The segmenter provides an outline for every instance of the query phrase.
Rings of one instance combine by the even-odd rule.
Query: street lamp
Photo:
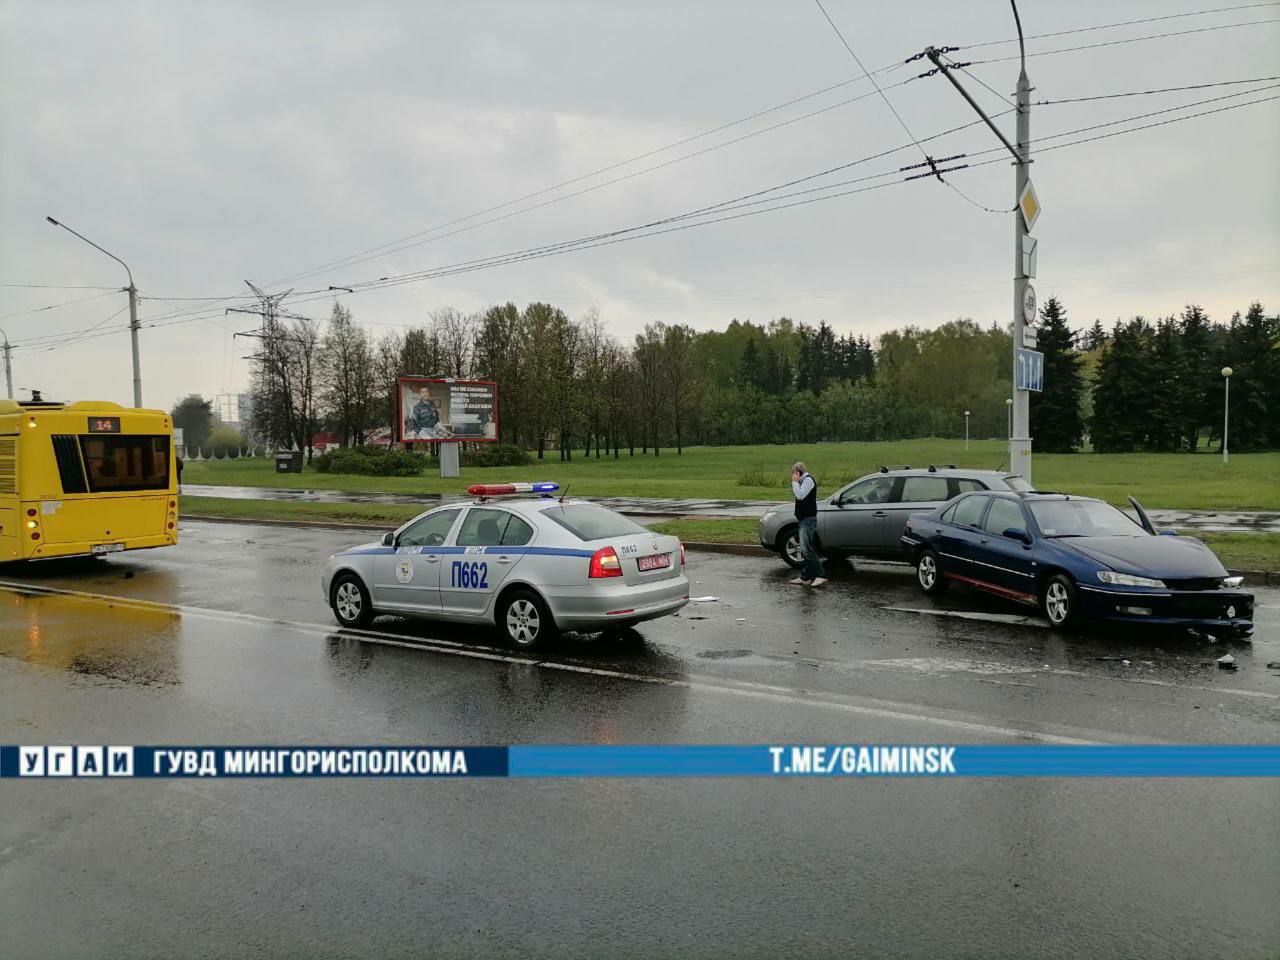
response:
[[[0,336],[3,336],[3,343],[4,363],[7,393],[8,399],[13,399],[12,373],[10,360],[11,348],[6,332],[0,329]]]
[[[130,326],[132,346],[134,408],[142,408],[142,396],[138,335],[137,300],[137,290],[132,277],[131,270],[125,262],[78,232],[50,216],[46,216],[46,220],[51,224],[66,230],[122,265],[126,270],[130,284],[123,290],[129,294]]]
[[[969,450],[969,421],[970,413],[969,409],[964,411],[965,421],[965,450]]]
[[[1008,424],[1007,439],[1011,441],[1012,437],[1013,402],[1014,402],[1012,398],[1006,398],[1005,402],[1008,412]]]
[[[1222,460],[1225,465],[1229,460],[1228,445],[1229,396],[1229,388],[1230,378],[1234,371],[1230,366],[1222,367],[1221,374],[1224,378],[1224,422],[1222,444]]]

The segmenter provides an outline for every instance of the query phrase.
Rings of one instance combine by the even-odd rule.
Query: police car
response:
[[[676,537],[659,535],[600,504],[554,496],[556,483],[473,485],[467,489],[474,502],[446,504],[424,513],[377,542],[354,547],[330,557],[322,578],[323,593],[341,627],[363,627],[379,614],[420,616],[444,621],[495,624],[516,647],[528,649],[565,630],[588,632],[620,628],[676,612],[690,600],[684,547]]]

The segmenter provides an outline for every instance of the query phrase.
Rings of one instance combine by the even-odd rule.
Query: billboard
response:
[[[497,386],[496,382],[439,378],[405,377],[397,380],[397,396],[399,440],[406,443],[473,442],[496,442],[498,438]]]

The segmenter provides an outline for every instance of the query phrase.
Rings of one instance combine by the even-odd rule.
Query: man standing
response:
[[[809,473],[803,462],[796,462],[793,466],[791,479],[795,505],[795,515],[799,523],[800,544],[803,558],[803,564],[800,576],[792,580],[791,584],[818,587],[828,582],[824,575],[823,565],[816,548],[817,519],[817,480]]]

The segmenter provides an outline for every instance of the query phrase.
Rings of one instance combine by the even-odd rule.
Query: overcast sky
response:
[[[139,289],[210,318],[141,331],[145,405],[167,407],[188,391],[211,396],[246,385],[248,343],[229,334],[255,323],[186,298],[242,296],[246,279],[276,289],[346,285],[631,226],[729,199],[911,142],[865,78],[718,133],[449,228],[446,233],[701,150],[865,93],[872,96],[548,206],[369,260],[276,282],[665,146],[862,74],[812,0],[518,0],[514,2],[209,2],[0,2],[0,325],[14,343],[14,384],[60,398],[131,401],[131,374],[124,294],[107,290],[25,289],[10,284],[124,286],[120,266],[44,219],[50,213],[129,262]],[[660,236],[342,298],[374,332],[420,322],[442,305],[476,311],[495,301],[547,299],[576,316],[594,306],[619,338],[654,320],[718,329],[734,317],[763,321],[782,315],[869,336],[908,323],[931,327],[961,315],[1001,323],[1011,318],[1012,215],[984,213],[936,181],[923,180]],[[1045,211],[1038,225],[1040,298],[1061,297],[1075,326],[1132,315],[1163,316],[1198,301],[1218,320],[1258,299],[1280,309],[1280,100],[1043,154],[1031,171]],[[1280,22],[1029,58],[1034,101],[1280,75]],[[1001,0],[884,3],[826,0],[828,11],[868,69],[895,63],[931,44],[961,46],[1014,37],[1010,6]],[[1230,0],[1021,2],[1027,35],[1223,6]],[[917,139],[975,119],[971,109],[940,75],[893,87],[929,66],[918,61],[877,78]],[[1249,89],[1236,86],[1034,108],[1033,138]],[[1260,7],[1029,41],[1028,53],[1225,24],[1280,19],[1280,3]],[[1013,169],[1003,162],[951,174],[954,184],[985,207],[1012,207]],[[978,125],[927,145],[935,157],[988,150],[998,141]],[[895,170],[921,158],[914,146],[801,187]],[[970,68],[1001,95],[1015,89],[1016,61]],[[1008,44],[957,51],[959,60],[990,60],[1017,52]],[[143,299],[143,324],[176,316],[170,303]],[[295,296],[296,310],[322,319],[333,300]],[[999,111],[996,94],[961,76],[983,106]],[[27,342],[100,324],[99,336]],[[1280,93],[1275,89],[1195,108],[1202,111]],[[20,312],[83,297],[96,299],[24,315]],[[996,121],[1012,137],[1011,115]]]

